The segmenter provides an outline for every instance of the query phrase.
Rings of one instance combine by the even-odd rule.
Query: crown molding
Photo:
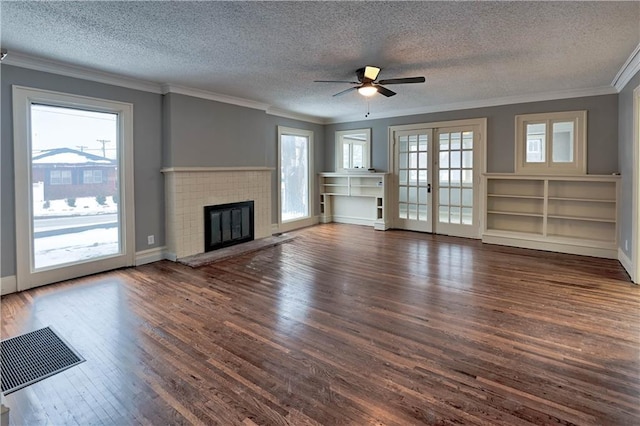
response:
[[[235,105],[265,111],[269,108],[268,104],[246,99],[217,93],[183,86],[168,84],[162,84],[162,94],[175,93],[184,95]]]
[[[116,74],[105,72],[90,68],[73,65],[53,60],[36,57],[20,53],[12,50],[2,62],[4,64],[76,78],[112,85],[159,94],[162,93],[160,84],[148,81],[126,77]]]
[[[618,93],[622,91],[626,85],[640,69],[640,43],[634,50],[618,72],[613,80],[611,84],[616,89]]]
[[[361,114],[336,118],[330,118],[326,120],[326,124],[332,124],[353,122],[415,115],[478,108],[483,108],[517,104],[583,97],[616,94],[618,93],[614,87],[610,86],[605,86],[596,88],[582,89],[576,89],[533,94],[504,97],[480,100],[436,105],[409,109],[397,110],[391,112],[378,114],[372,113],[368,118],[364,118]]]
[[[268,107],[266,110],[266,114],[282,117],[311,123],[323,125],[328,123],[327,120],[319,117],[305,114],[292,112],[274,107]]]

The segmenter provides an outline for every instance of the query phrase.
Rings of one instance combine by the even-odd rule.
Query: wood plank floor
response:
[[[521,424],[640,425],[640,288],[632,284],[617,261],[485,245],[478,241],[399,231],[378,232],[366,227],[330,224],[299,230],[294,241],[197,269],[167,261],[101,274],[3,297],[1,303],[2,339],[51,325],[85,357],[87,362],[5,397],[4,403],[11,408],[11,424],[32,425],[102,424],[299,425]]]

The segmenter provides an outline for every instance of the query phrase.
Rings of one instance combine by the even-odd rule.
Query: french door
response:
[[[133,222],[132,105],[116,102],[14,86],[13,91],[14,115],[14,148],[16,225],[17,287],[21,290],[133,264],[135,255]]]
[[[480,175],[479,158],[482,151],[480,142],[481,128],[480,124],[460,124],[450,123],[446,126],[438,127],[426,125],[422,128],[417,127],[405,129],[401,126],[391,129],[392,148],[394,193],[391,199],[393,204],[393,228],[475,238],[480,236],[479,213],[479,187]]]

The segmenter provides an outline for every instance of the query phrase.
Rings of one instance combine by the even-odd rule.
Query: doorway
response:
[[[393,228],[472,238],[479,238],[481,234],[480,212],[481,208],[481,174],[484,169],[484,148],[483,136],[486,132],[486,119],[481,119],[389,127],[389,147],[390,169],[392,173],[390,202]]]

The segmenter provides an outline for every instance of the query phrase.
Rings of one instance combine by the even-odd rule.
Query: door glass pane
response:
[[[399,173],[399,183],[402,184],[406,184],[407,182],[407,170],[400,170]]]
[[[472,168],[473,166],[473,151],[463,151],[462,154],[462,167],[465,168]]]
[[[462,189],[462,205],[465,206],[472,207],[473,205],[473,189],[469,189],[465,188],[466,189]]]
[[[450,152],[446,151],[444,152],[440,152],[439,156],[440,160],[439,163],[439,167],[442,169],[448,169],[449,167],[449,153]]]
[[[453,205],[450,209],[450,223],[455,224],[460,224],[461,222],[460,209],[459,207],[453,207]]]
[[[568,122],[553,122],[552,151],[552,161],[556,163],[568,163],[573,162],[574,140],[574,124],[572,120]]]
[[[546,161],[546,139],[546,123],[538,123],[534,124],[526,124],[526,163],[541,163]]]
[[[473,149],[473,132],[469,131],[465,131],[467,132],[463,132],[462,136],[463,138],[463,144],[462,148],[465,149]]]
[[[447,206],[439,206],[439,222],[442,223],[449,223],[449,207]]]
[[[472,208],[471,208],[466,207],[462,208],[462,224],[465,225],[472,225]]]
[[[281,136],[281,171],[281,213],[283,222],[303,218],[309,216],[309,138],[305,136],[285,134]]]
[[[453,150],[459,150],[461,147],[461,133],[459,132],[453,132],[455,133],[451,133],[450,140],[450,149]]]
[[[400,219],[422,221],[428,221],[429,197],[427,192],[429,160],[428,155],[428,134],[416,134],[398,136],[398,161],[397,165],[398,183],[398,214]]]
[[[468,207],[471,211],[470,217],[472,218],[473,198],[473,131],[442,133],[438,136],[440,141],[449,140],[450,145],[440,143],[439,162],[439,219],[441,223],[462,224],[471,224],[461,220],[461,206]]]
[[[120,221],[118,165],[119,161],[118,118],[117,114],[38,104],[32,104],[30,108],[31,118],[31,145],[30,172],[33,198],[31,213],[33,246],[32,265],[34,270],[100,259],[122,253]]]

